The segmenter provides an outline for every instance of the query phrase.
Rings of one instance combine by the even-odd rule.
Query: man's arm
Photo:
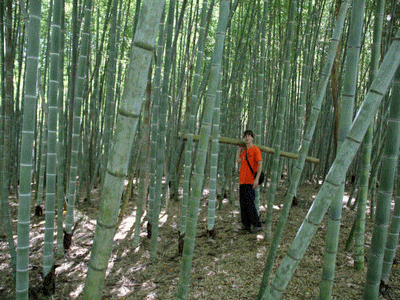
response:
[[[237,163],[241,163],[240,155],[241,155],[242,148],[240,146],[237,150],[236,157],[236,161]]]
[[[257,188],[257,187],[259,184],[259,180],[262,170],[262,165],[263,165],[262,161],[258,161],[258,167],[255,179],[253,185],[253,189]]]

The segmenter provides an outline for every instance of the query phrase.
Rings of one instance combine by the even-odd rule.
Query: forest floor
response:
[[[240,223],[237,191],[233,201],[223,199],[221,208],[216,211],[216,237],[209,238],[206,231],[207,211],[206,194],[201,201],[188,299],[223,300],[234,300],[257,299],[257,297],[270,244],[263,232],[257,234],[241,233],[236,230]],[[132,247],[133,227],[135,216],[135,201],[129,201],[123,220],[117,232],[103,292],[103,299],[175,299],[178,285],[181,262],[181,258],[178,254],[178,231],[180,219],[180,201],[170,200],[167,204],[167,209],[161,213],[158,243],[158,261],[151,263],[149,257],[150,240],[146,238],[145,217],[141,231],[140,244],[137,248]],[[90,205],[83,200],[76,204],[76,216],[84,216],[75,232],[72,245],[64,258],[55,261],[59,266],[56,270],[56,293],[51,299],[80,299],[82,295],[99,205],[99,191],[94,189]],[[327,213],[323,221],[287,287],[281,299],[318,299],[327,225]],[[355,217],[355,212],[343,206],[339,247],[336,264],[332,299],[361,299],[367,270],[358,271],[353,268],[352,250],[346,253],[344,247]],[[298,190],[298,205],[292,207],[284,235],[279,248],[272,273],[273,274],[285,255],[296,233],[321,186],[314,184],[303,184]],[[34,217],[32,210],[31,227],[31,243],[29,269],[31,289],[37,289],[41,284],[40,270],[42,263],[42,248],[44,229],[44,217]],[[2,300],[15,298],[15,293],[12,287],[11,267],[6,238],[0,237],[0,296]],[[400,267],[394,264],[387,290],[378,299],[400,299]],[[282,185],[278,190],[275,200],[272,222],[272,230],[276,228],[286,190]],[[365,256],[368,260],[373,225],[368,217],[366,227]],[[16,196],[10,198],[10,202],[13,224],[16,229],[17,211]],[[266,212],[265,207],[261,206],[261,219],[265,222]],[[266,203],[267,193],[261,193],[261,204]],[[396,253],[396,262],[400,261],[400,254]],[[47,299],[39,295],[36,299]]]

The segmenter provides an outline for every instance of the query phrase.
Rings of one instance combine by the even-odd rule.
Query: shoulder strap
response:
[[[252,174],[253,174],[254,177],[255,175],[255,174],[248,160],[247,153],[247,149],[245,150],[246,152],[246,160],[250,169]]]

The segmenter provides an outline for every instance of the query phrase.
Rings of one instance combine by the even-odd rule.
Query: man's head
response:
[[[243,139],[246,144],[247,149],[248,148],[251,147],[254,139],[254,133],[250,130],[246,130],[243,135]]]
[[[252,137],[254,140],[254,134],[252,130],[246,130],[243,135],[243,137],[244,139],[247,135]]]

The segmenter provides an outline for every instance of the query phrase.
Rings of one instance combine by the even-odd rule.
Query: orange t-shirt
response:
[[[241,164],[239,174],[239,184],[253,184],[254,182],[255,177],[252,173],[247,162],[246,157],[246,151],[247,153],[247,158],[249,162],[254,173],[256,174],[258,169],[258,162],[263,160],[262,159],[261,152],[259,148],[258,147],[253,145],[248,149],[244,150],[240,156],[241,162]]]

